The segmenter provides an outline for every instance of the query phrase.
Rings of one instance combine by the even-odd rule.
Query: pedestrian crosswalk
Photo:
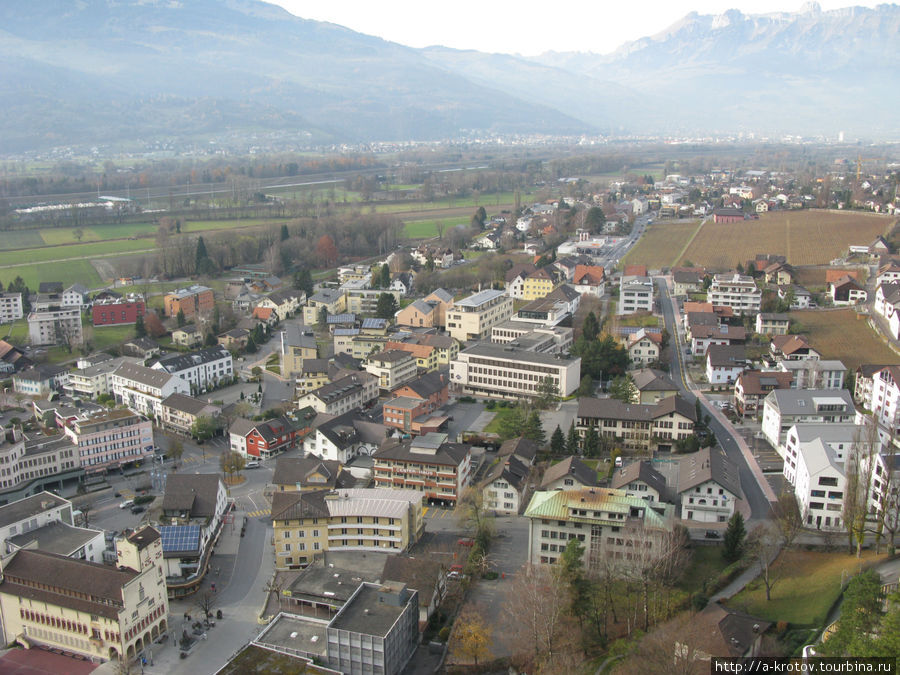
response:
[[[265,509],[260,509],[253,511],[247,512],[247,517],[258,517],[267,516],[271,515],[271,511],[270,507]]]

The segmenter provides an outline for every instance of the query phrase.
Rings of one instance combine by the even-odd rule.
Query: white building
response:
[[[83,341],[81,310],[77,307],[48,307],[47,309],[30,312],[27,319],[31,344],[35,346],[48,345],[59,345],[67,343],[71,345],[81,345]]]
[[[349,411],[361,408],[378,397],[379,386],[377,378],[365,372],[358,372],[338,379],[303,395],[298,400],[297,407],[301,409],[308,406],[320,413],[339,415]]]
[[[548,378],[552,381],[558,396],[565,397],[574,392],[580,384],[580,358],[566,358],[562,356],[521,350],[509,345],[477,344],[460,352],[450,365],[451,386],[456,390],[485,396],[509,398],[534,397],[539,395],[541,382]]]
[[[617,314],[624,315],[640,312],[653,312],[654,291],[652,280],[648,277],[623,277],[620,287],[619,300],[617,307]]]
[[[483,504],[485,508],[498,514],[511,515],[518,515],[523,505],[523,501],[527,486],[530,467],[515,456],[511,455],[497,462],[491,469],[482,483]]]
[[[727,458],[720,448],[706,448],[686,457],[679,466],[678,492],[681,498],[681,516],[683,520],[705,523],[727,522],[734,512],[736,501],[742,498],[739,475],[737,466]]]
[[[24,316],[23,310],[22,293],[0,293],[0,324],[13,322],[20,319]]]
[[[69,371],[67,380],[63,385],[63,389],[67,395],[94,399],[103,394],[112,394],[112,376],[116,369],[124,363],[133,361],[125,357],[119,357],[82,368]]]
[[[175,375],[158,370],[130,363],[122,363],[112,375],[112,390],[117,402],[125,405],[135,412],[151,416],[162,417],[162,400],[175,393],[190,395],[191,391],[188,382]]]
[[[752,277],[735,273],[715,274],[707,294],[707,302],[717,305],[731,307],[735,315],[754,314],[760,311],[762,292],[757,287]]]
[[[784,449],[783,444],[789,429],[796,424],[850,423],[856,420],[856,412],[850,393],[846,390],[809,390],[777,389],[770,392],[764,399],[762,429],[763,434],[770,444],[784,457]]]
[[[862,406],[871,411],[877,423],[892,434],[896,434],[900,428],[900,365],[885,366],[874,373],[872,377],[872,385],[869,395],[861,402]]]
[[[455,339],[461,342],[472,340],[485,340],[490,336],[492,327],[510,319],[514,310],[514,302],[512,298],[502,291],[490,290],[481,291],[454,303],[446,311],[447,332]]]
[[[89,289],[81,284],[73,284],[64,290],[62,294],[62,305],[65,307],[76,307],[80,310],[88,304],[88,297]]]
[[[207,348],[185,354],[176,354],[158,359],[151,367],[152,369],[175,375],[187,383],[192,394],[201,393],[231,381],[234,375],[232,354],[222,344]]]

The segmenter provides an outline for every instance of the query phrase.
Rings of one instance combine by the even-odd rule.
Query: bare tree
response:
[[[900,467],[898,463],[900,457],[891,449],[885,457],[883,466],[884,474],[879,476],[881,486],[877,507],[877,521],[876,532],[880,535],[887,531],[889,555],[893,555],[895,551],[895,539],[900,526]]]
[[[869,502],[875,465],[875,455],[879,446],[878,431],[874,421],[866,419],[864,429],[859,429],[844,464],[846,479],[842,517],[848,536],[848,545],[851,553],[855,547],[857,557],[860,557],[867,524]]]
[[[552,659],[558,643],[568,601],[566,588],[558,566],[526,564],[516,575],[504,606],[504,611],[511,625],[520,627],[515,636],[519,639],[517,646],[521,654],[539,661]]]
[[[709,672],[709,662],[703,648],[708,637],[708,630],[690,615],[685,613],[647,635],[633,652],[614,672],[626,675],[643,675],[647,673],[666,673],[674,675],[698,675]]]
[[[803,516],[800,512],[795,495],[792,491],[785,489],[781,494],[773,508],[775,521],[780,531],[783,541],[784,548],[791,548],[796,538],[803,529]]]
[[[774,563],[784,544],[783,536],[778,526],[772,521],[766,521],[757,526],[749,535],[747,543],[748,556],[757,567],[766,590],[766,599],[771,601],[771,591],[780,579],[784,567]]]
[[[204,614],[204,618],[208,621],[212,615],[216,604],[216,597],[211,591],[203,591],[196,597],[195,602],[196,607]]]

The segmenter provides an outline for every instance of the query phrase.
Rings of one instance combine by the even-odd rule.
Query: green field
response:
[[[413,239],[418,239],[429,238],[438,236],[436,225],[441,221],[444,225],[444,234],[446,235],[450,230],[458,225],[466,225],[468,220],[457,218],[441,218],[426,220],[409,221],[404,223],[404,233],[406,237]]]
[[[43,241],[38,231],[34,230],[27,230],[23,231],[9,231],[5,232],[0,235],[0,250],[14,249],[18,248],[35,247],[41,246]]]
[[[97,327],[90,327],[90,319],[85,321],[85,339],[91,342],[95,350],[102,351],[112,346],[117,346],[135,336],[135,329],[134,325],[109,326]]]
[[[80,244],[62,247],[49,247],[0,252],[0,268],[25,262],[38,263],[52,261],[94,257],[108,254],[127,253],[154,248],[154,242],[145,240],[129,240],[127,239]],[[0,274],[8,274],[9,270],[0,270]]]
[[[0,268],[0,280],[5,288],[19,275],[30,289],[37,289],[41,281],[61,281],[65,286],[80,282],[89,288],[95,288],[103,285],[103,281],[89,260],[67,260],[62,262],[44,263],[12,268]]]

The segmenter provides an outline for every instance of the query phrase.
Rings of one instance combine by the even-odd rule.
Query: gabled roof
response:
[[[622,274],[624,276],[630,276],[647,277],[647,266],[639,264],[633,264],[631,265],[625,265]]]
[[[433,297],[439,300],[444,303],[452,303],[454,298],[452,294],[448,291],[442,288],[438,288],[431,293],[427,296],[426,295],[426,300]]]
[[[563,460],[549,467],[545,472],[541,483],[541,487],[548,485],[566,476],[570,476],[583,486],[593,486],[597,484],[597,473],[578,458],[574,456],[569,456]]]
[[[644,328],[641,328],[627,337],[626,347],[630,348],[642,340],[647,339],[656,345],[661,347],[662,337],[662,333],[655,333],[648,331]]]
[[[605,269],[601,266],[595,266],[576,264],[572,282],[579,285],[597,285],[603,282],[605,278]]]
[[[458,467],[464,460],[471,450],[471,446],[467,444],[443,442],[436,448],[425,450],[417,450],[415,444],[422,439],[411,439],[398,442],[396,439],[391,438],[386,440],[384,445],[373,455],[376,459],[406,461],[419,461],[424,463],[444,465]]]
[[[826,272],[825,284],[831,284],[839,281],[845,276],[854,278],[854,279],[858,278],[858,273],[856,270],[838,269],[827,269]]]
[[[635,481],[642,481],[655,490],[662,496],[666,496],[667,490],[666,482],[664,476],[652,466],[651,462],[642,459],[641,461],[633,462],[615,471],[610,482],[610,487],[617,489],[623,489],[631,483]]]
[[[580,297],[580,294],[568,284],[563,284],[558,287],[549,293],[545,297],[546,300],[562,300],[568,302]]]
[[[500,458],[513,455],[526,460],[530,463],[533,463],[539,449],[538,444],[528,438],[522,437],[506,440],[500,447],[497,454]]]
[[[720,448],[704,448],[689,456],[680,463],[679,471],[678,492],[682,493],[710,480],[715,482],[730,492],[737,498],[742,498],[739,475],[737,465],[729,460]]]
[[[116,376],[128,379],[150,387],[159,388],[163,387],[173,378],[178,376],[171,373],[130,363],[122,363],[113,374]]]
[[[327,460],[321,459],[315,455],[310,455],[306,457],[279,457],[276,462],[272,483],[276,485],[286,485],[306,487],[317,487],[333,489],[336,485],[342,466],[337,460]],[[310,477],[317,473],[325,479],[325,483],[317,482],[309,482]]]
[[[197,518],[214,517],[216,510],[217,498],[221,481],[217,474],[199,474],[173,473],[167,478],[162,506],[163,511],[188,511],[191,518]]]
[[[746,348],[742,345],[710,345],[707,351],[707,361],[710,366],[727,368],[744,367],[747,365]]]
[[[510,455],[506,457],[498,457],[497,461],[489,470],[486,476],[482,481],[482,485],[488,485],[501,478],[511,485],[517,492],[522,492],[527,483],[529,472],[529,466],[523,462],[514,455]]]
[[[325,500],[325,496],[331,490],[301,491],[284,492],[274,492],[271,510],[271,520],[293,520],[306,518],[329,517],[329,512]]]
[[[756,370],[745,370],[737,377],[744,395],[760,395],[774,389],[789,389],[793,380],[793,373],[781,371],[768,371],[764,372]]]
[[[210,413],[218,409],[218,407],[205,401],[189,396],[183,394],[175,393],[162,400],[160,405],[170,408],[195,416],[199,415],[211,408]]]
[[[402,385],[398,390],[408,389],[421,399],[426,399],[432,395],[439,392],[448,386],[447,378],[441,373],[436,371],[432,371]]]
[[[679,395],[664,398],[658,404],[641,404],[625,403],[619,400],[610,398],[602,399],[582,397],[578,399],[578,417],[593,419],[609,419],[643,421],[653,420],[673,413],[677,413],[691,420],[696,422],[696,413],[695,408]]]
[[[231,360],[231,353],[222,345],[216,345],[185,354],[175,354],[159,358],[152,364],[154,369],[174,374],[201,365],[225,359]]]
[[[667,373],[659,370],[648,368],[644,368],[631,372],[633,382],[639,391],[679,391],[677,386]]]

